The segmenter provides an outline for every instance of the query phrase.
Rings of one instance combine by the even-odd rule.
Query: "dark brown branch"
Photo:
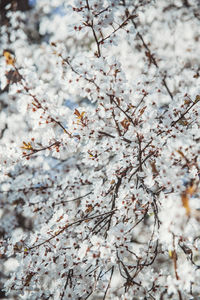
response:
[[[125,26],[126,26],[128,21],[131,20],[132,20],[138,16],[136,15],[129,15],[126,19],[125,21],[124,21],[115,29],[107,36],[106,37],[101,39],[99,42],[99,44],[103,44],[105,40],[109,39],[112,35],[114,35],[117,31],[121,29]]]
[[[85,197],[93,193],[92,192],[92,191],[82,196],[80,196],[76,198],[69,200],[58,202],[60,203],[55,203],[54,206],[59,205],[70,202],[76,201]]]
[[[61,142],[57,141],[52,144],[43,148],[39,149],[34,149],[34,148],[29,150],[31,151],[31,152],[27,154],[23,155],[23,157],[28,157],[34,154],[45,150],[50,149],[54,146],[58,146],[61,144],[59,143]]]
[[[19,75],[20,76],[20,80],[19,81],[22,85],[24,89],[28,94],[31,98],[32,97],[35,102],[35,103],[32,104],[37,108],[41,108],[45,113],[47,110],[47,109],[43,107],[37,98],[36,95],[32,94],[30,91],[31,89],[25,85],[26,84],[22,81],[24,80],[25,82],[25,80],[21,74],[20,73],[18,68],[14,65],[13,66],[14,68]],[[48,114],[48,118],[49,118],[64,130],[64,131],[71,139],[71,135],[65,128],[62,124],[62,123],[56,120]],[[23,91],[17,91],[20,93]]]
[[[31,250],[37,247],[39,247],[45,244],[50,242],[50,241],[58,236],[70,227],[74,226],[72,225],[80,224],[85,221],[87,220],[87,221],[104,216],[108,214],[114,214],[115,211],[117,211],[117,209],[115,209],[98,215],[92,216],[87,216],[81,219],[69,224],[67,224],[61,229],[53,235],[48,239],[34,246],[28,248],[28,250]]]
[[[101,57],[100,45],[100,41],[99,43],[96,33],[94,29],[94,25],[93,20],[90,25],[89,22],[85,23],[85,25],[90,27],[92,30],[93,34],[97,47],[97,57]],[[86,1],[86,6],[88,10],[89,12],[90,10],[89,1],[87,0]]]
[[[106,290],[104,294],[103,300],[107,299],[106,298],[107,293],[110,286],[110,285],[112,278],[114,270],[114,266],[112,266],[111,271],[110,279],[109,280]]]
[[[181,114],[179,118],[171,123],[171,126],[175,126],[187,113],[200,101],[194,101],[190,107],[183,113]]]
[[[141,41],[143,46],[146,50],[145,54],[148,58],[150,62],[150,64],[153,63],[158,70],[159,68],[159,66],[153,54],[152,53],[150,48],[146,42],[145,42],[143,37],[139,31],[138,30],[137,35]],[[167,91],[167,92],[172,100],[173,100],[173,96],[172,93],[169,88],[166,82],[166,77],[165,75],[162,79],[162,82]],[[131,20],[131,21],[134,26],[136,30],[137,28],[137,26],[134,20],[132,18]],[[127,17],[131,15],[130,14],[127,7],[126,11],[126,15]],[[122,0],[123,4],[126,8],[126,5],[125,0]]]
[[[115,208],[115,202],[118,196],[119,187],[120,187],[122,181],[122,177],[118,177],[118,180],[115,186],[115,190],[112,198],[112,203],[111,210],[112,212]],[[112,215],[111,215],[109,220],[108,225],[107,231],[110,229],[112,217]],[[107,232],[106,233],[106,238],[107,236]]]

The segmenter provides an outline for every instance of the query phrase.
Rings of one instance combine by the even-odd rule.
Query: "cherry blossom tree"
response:
[[[0,93],[0,183],[0,230],[1,286],[8,299],[113,299],[133,300],[142,299],[197,299],[200,293],[200,233],[199,174],[200,84],[199,47],[200,5],[198,0],[157,1],[149,0],[51,0],[41,0],[34,3],[30,1],[24,9],[17,7],[17,0],[5,6],[1,21]]]

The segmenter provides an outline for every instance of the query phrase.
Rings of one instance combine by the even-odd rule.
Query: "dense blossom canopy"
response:
[[[0,256],[1,287],[9,299],[49,299],[62,300],[110,299],[115,300],[160,299],[196,300],[200,293],[200,203],[199,195],[200,87],[200,67],[199,63],[200,43],[200,5],[198,0],[159,0],[39,0],[23,11],[17,8],[17,0],[6,6],[0,33],[1,54],[0,59]]]

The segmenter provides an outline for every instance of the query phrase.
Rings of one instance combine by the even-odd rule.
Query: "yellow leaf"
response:
[[[185,99],[184,104],[189,105],[191,102],[189,99]]]
[[[195,103],[199,101],[200,101],[200,95],[197,95],[195,99]]]
[[[84,110],[81,114],[76,108],[74,113],[80,121],[81,120],[82,120],[85,113]]]
[[[90,158],[91,156],[91,158],[95,156],[89,151],[88,152]]]
[[[147,215],[151,216],[149,217],[154,216],[154,212],[152,212]]]
[[[190,213],[189,198],[187,193],[185,192],[184,192],[181,197],[182,198],[182,202],[183,206],[184,207],[186,211],[186,215],[189,215]]]
[[[6,60],[6,64],[9,65],[14,65],[15,61],[15,60],[12,54],[8,51],[4,50],[3,53],[4,56]]]
[[[89,204],[85,212],[88,213],[92,211],[93,209],[93,207],[90,203],[90,206]]]
[[[183,206],[186,210],[186,214],[189,215],[191,210],[190,208],[189,201],[190,197],[197,191],[197,185],[193,180],[190,184],[182,194],[181,197]]]
[[[22,149],[29,150],[33,150],[33,148],[30,142],[27,143],[23,141],[23,145],[25,145],[20,148]]]
[[[85,112],[84,111],[82,112],[80,117],[82,118],[84,116]]]
[[[197,186],[195,182],[191,182],[193,183],[187,188],[187,192],[191,197],[197,190]]]
[[[77,124],[79,124],[80,120],[83,124],[83,117],[85,113],[84,111],[80,113],[76,108],[74,112],[74,113],[76,116],[78,120],[77,119]]]
[[[168,253],[169,253],[169,257],[171,257],[171,259],[173,255],[173,251],[171,250],[169,250]]]

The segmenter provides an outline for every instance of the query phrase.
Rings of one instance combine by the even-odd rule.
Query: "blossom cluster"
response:
[[[29,10],[21,12],[15,4],[6,6],[6,20],[0,30],[0,41],[2,49],[0,60],[0,183],[0,257],[2,261],[0,268],[2,290],[9,298],[16,297],[20,299],[95,299],[131,300],[144,299],[196,299],[200,293],[200,239],[199,186],[200,166],[199,155],[200,103],[199,32],[200,18],[198,1],[108,0],[52,0],[38,0]]]

